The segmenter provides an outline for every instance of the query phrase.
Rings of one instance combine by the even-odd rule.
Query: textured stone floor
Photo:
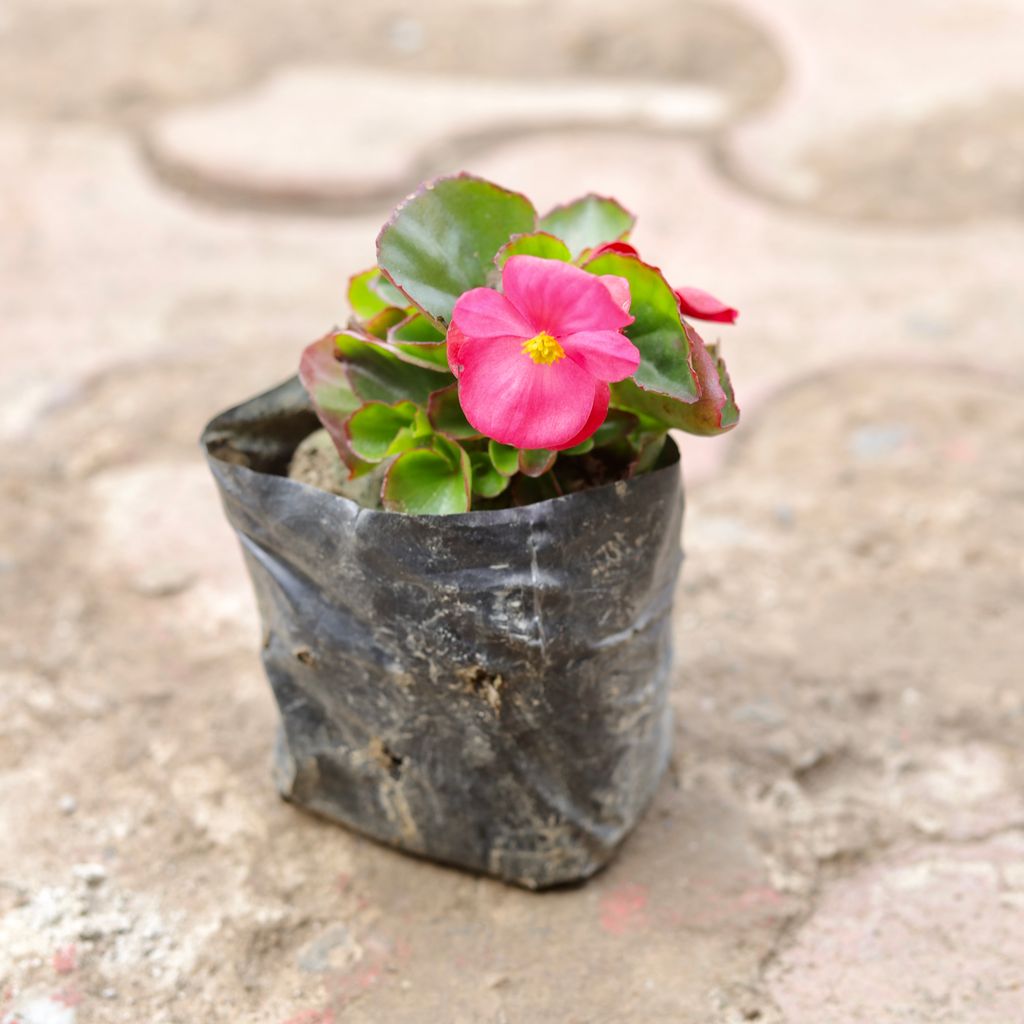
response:
[[[0,1019],[1,1024],[420,1024],[613,1024],[1022,1024],[1024,1017],[1024,196],[1024,6],[1014,0],[773,2],[434,0],[428,5],[202,0],[9,0],[0,12]],[[685,442],[688,558],[677,603],[676,755],[653,809],[608,870],[583,887],[537,896],[394,854],[280,803],[268,777],[275,713],[258,665],[256,616],[244,572],[194,441],[206,417],[293,372],[301,346],[342,316],[345,275],[372,261],[374,233],[390,207],[418,177],[463,167],[528,192],[543,206],[591,188],[616,195],[641,216],[636,240],[674,279],[707,288],[742,308],[740,325],[722,332],[746,419],[729,439]]]

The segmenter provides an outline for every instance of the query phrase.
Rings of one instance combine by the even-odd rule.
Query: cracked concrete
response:
[[[469,0],[369,8],[311,0],[288,8],[185,0],[12,0],[0,18],[0,322],[0,439],[0,1022],[26,1024],[334,1024],[378,1021],[780,1024],[1015,1024],[1024,1018],[1024,697],[1019,610],[1024,602],[1023,232],[1019,215],[1019,4],[886,5],[643,3],[566,5],[541,13],[536,0]],[[678,598],[675,761],[651,811],[608,870],[584,887],[536,896],[401,856],[281,804],[268,777],[275,713],[258,665],[258,627],[248,584],[194,443],[206,416],[292,373],[302,344],[341,317],[344,276],[371,261],[376,228],[425,153],[438,169],[463,165],[550,203],[591,188],[617,195],[640,215],[637,243],[679,283],[705,287],[742,308],[740,326],[721,332],[747,418],[727,441],[684,439],[688,557]],[[263,102],[281,75],[312,72],[352,88],[460,81],[505,118],[467,145],[459,115],[444,108],[416,134],[387,129],[392,165],[354,171],[343,159],[373,119],[338,118],[338,138],[317,152],[300,142],[335,101],[329,89]],[[717,95],[727,113],[697,132],[624,123],[604,109],[603,91],[641,82],[646,96]],[[191,137],[187,159],[221,174],[218,194],[155,171],[151,139],[183,117],[217,128]],[[535,116],[514,81],[525,61],[533,86],[571,80],[582,112],[571,132]],[[298,134],[292,151],[253,144],[291,118]],[[359,202],[314,202],[316,182],[355,196]]]

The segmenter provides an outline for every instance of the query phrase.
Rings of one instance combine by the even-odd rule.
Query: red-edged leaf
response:
[[[345,421],[362,404],[362,400],[354,391],[344,363],[340,361],[333,331],[304,349],[300,362],[299,377],[309,396],[318,418],[331,437],[342,459],[354,476],[371,468],[352,452],[345,429]]]
[[[396,210],[377,238],[378,264],[386,277],[439,325],[447,326],[456,300],[467,291],[487,284],[495,253],[514,235],[531,232],[536,228],[536,212],[527,197],[471,175],[464,174],[431,180],[404,201]]]
[[[585,264],[583,269],[599,275],[610,274],[625,278],[629,285],[631,298],[630,313],[636,318],[624,331],[641,353],[641,363],[633,379],[642,388],[684,402],[697,401],[700,391],[692,369],[689,336],[686,325],[682,321],[676,296],[659,269],[644,263],[635,257],[613,252],[607,252]]]
[[[519,471],[529,477],[539,477],[548,472],[553,467],[559,452],[543,449],[531,450],[522,448],[519,452]]]
[[[338,332],[334,339],[339,359],[345,364],[351,389],[362,401],[378,401],[390,404],[404,400],[424,405],[431,392],[437,389],[439,381],[436,370],[414,365],[402,359],[401,354],[393,350],[383,340],[349,331]]]
[[[403,361],[449,375],[448,360],[444,334],[426,316],[417,312],[395,325],[388,331],[387,340],[389,346]]]
[[[725,364],[714,346],[708,347],[690,325],[686,325],[689,338],[698,393],[697,401],[685,403],[672,397],[641,389],[632,378],[612,385],[612,401],[616,407],[654,418],[669,426],[694,434],[709,436],[720,434],[732,429],[739,420],[739,411]]]
[[[350,354],[341,357],[355,359],[361,367],[365,365],[365,373],[353,379],[355,392],[368,400],[379,400],[391,403],[406,398],[419,402],[424,401],[430,392],[454,379],[447,366],[447,357],[443,344],[396,343],[376,337],[356,328],[351,328],[337,335],[337,344]],[[366,374],[380,378],[387,391],[382,393],[364,380]],[[380,355],[375,358],[365,354],[365,347]],[[397,360],[399,367],[392,366]]]
[[[382,340],[386,339],[390,331],[409,317],[406,310],[396,307],[387,307],[372,317],[364,323],[353,325],[355,330],[364,331],[374,337]]]

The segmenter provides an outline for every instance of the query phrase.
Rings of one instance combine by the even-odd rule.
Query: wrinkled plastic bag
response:
[[[584,878],[605,865],[650,801],[667,761],[670,745],[671,604],[682,557],[679,542],[683,501],[677,451],[666,467],[625,481],[518,508],[445,516],[409,516],[373,510],[285,477],[295,446],[320,425],[295,379],[214,418],[201,438],[229,520],[239,537],[258,600],[263,627],[263,663],[283,718],[276,751],[276,783],[285,799],[403,850],[537,889]]]

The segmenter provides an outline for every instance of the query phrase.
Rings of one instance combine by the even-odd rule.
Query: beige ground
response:
[[[612,1024],[1020,1024],[1024,1019],[1024,352],[1021,83],[1008,39],[1023,37],[1020,3],[847,2],[559,4],[506,0],[373,5],[162,0],[12,0],[0,13],[0,1018],[3,1024],[307,1024],[447,1022]],[[687,562],[678,601],[677,755],[653,809],[610,869],[582,888],[537,896],[407,859],[291,809],[276,799],[268,773],[275,712],[257,662],[258,629],[242,567],[194,442],[207,415],[292,373],[301,345],[342,315],[342,278],[372,258],[372,237],[388,206],[342,157],[366,131],[365,110],[339,109],[336,146],[273,147],[286,122],[321,123],[259,91],[269,75],[307,69],[352,77],[377,57],[428,101],[451,83],[507,82],[496,112],[515,107],[517,75],[566,91],[566,74],[648,90],[646,110],[703,102],[700,132],[602,120],[601,97],[563,128],[466,137],[458,111],[435,106],[404,136],[396,112],[380,111],[403,158],[396,175],[466,166],[550,202],[591,187],[616,194],[642,216],[637,241],[678,280],[715,290],[744,311],[724,340],[747,417],[731,442],[688,443]],[[349,216],[314,202],[313,180],[352,200]],[[170,157],[165,129],[182,103],[191,127]]]

